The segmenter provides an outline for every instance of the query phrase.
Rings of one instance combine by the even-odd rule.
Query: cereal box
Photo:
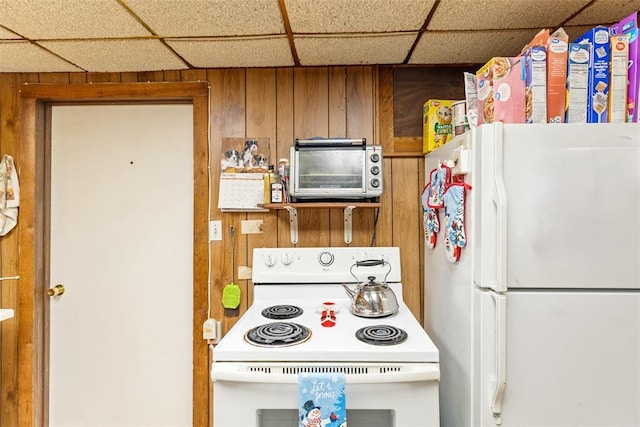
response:
[[[610,80],[609,101],[608,106],[610,123],[622,123],[626,122],[627,114],[627,99],[628,77],[629,43],[628,45],[629,34],[622,34],[620,35],[614,35],[610,36],[611,48],[610,53],[611,57],[610,68]]]
[[[587,123],[587,105],[588,83],[590,56],[589,44],[584,44],[570,43],[568,50],[567,96],[567,102],[566,123]]]
[[[524,52],[525,66],[525,123],[547,123],[547,61],[546,48],[543,46],[532,46]]]
[[[581,44],[588,44],[590,48],[589,83],[587,101],[588,104],[587,117],[587,123],[604,123],[608,122],[608,102],[610,79],[609,73],[610,71],[610,43],[609,28],[604,26],[597,26],[576,39],[575,42]]]
[[[615,35],[625,34],[629,35],[628,47],[629,51],[628,72],[627,107],[627,111],[626,122],[637,122],[639,117],[637,105],[638,103],[638,93],[640,89],[640,70],[636,62],[640,59],[640,42],[638,39],[639,31],[638,29],[637,12],[634,13],[623,19],[618,23],[613,25],[610,29],[610,34]]]
[[[485,123],[492,123],[494,115],[494,99],[492,79],[493,79],[493,65],[494,59],[492,58],[481,68],[476,73],[477,112],[478,113],[477,122],[478,126],[479,126]]]
[[[523,57],[494,57],[477,72],[478,102],[478,124],[500,121],[506,123],[525,123],[525,70]]]
[[[539,32],[523,50],[524,52],[533,46],[541,46],[546,48],[547,58],[547,123],[560,123],[564,122],[565,115],[566,93],[567,62],[568,52],[568,36],[562,27],[551,33],[548,29],[544,29]]]
[[[434,150],[453,138],[452,105],[456,100],[440,100],[430,99],[425,102],[423,106],[423,152],[427,153]]]

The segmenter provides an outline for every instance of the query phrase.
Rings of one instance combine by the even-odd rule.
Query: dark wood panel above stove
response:
[[[422,108],[425,101],[429,99],[464,99],[464,89],[463,72],[475,72],[479,67],[409,67],[393,68],[393,109],[394,137],[422,137]]]

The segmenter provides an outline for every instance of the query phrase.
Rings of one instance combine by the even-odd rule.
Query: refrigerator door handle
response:
[[[506,188],[503,173],[503,139],[504,127],[503,123],[494,123],[494,139],[495,143],[494,150],[494,177],[497,230],[497,252],[496,256],[497,266],[497,292],[507,292],[507,201]]]
[[[507,322],[506,315],[506,295],[492,294],[496,304],[496,374],[497,372],[496,384],[492,404],[492,412],[494,421],[497,425],[501,425],[502,407],[502,403],[506,386],[507,379],[506,364],[507,351],[506,346],[506,326]]]

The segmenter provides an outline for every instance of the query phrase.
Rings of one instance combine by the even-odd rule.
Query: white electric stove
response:
[[[211,376],[214,383],[214,427],[290,427],[303,426],[298,416],[297,381],[300,372],[344,373],[349,426],[439,426],[438,389],[440,375],[438,350],[402,299],[400,253],[397,247],[340,248],[264,248],[254,249],[253,266],[254,302],[214,349]],[[351,313],[349,296],[341,284],[346,284],[353,290],[358,283],[367,283],[371,276],[375,282],[386,282],[395,294],[400,307],[395,313],[382,317],[359,317]],[[384,260],[381,265],[355,265],[357,261]]]

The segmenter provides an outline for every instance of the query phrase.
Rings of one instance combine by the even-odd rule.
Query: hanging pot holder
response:
[[[437,234],[440,230],[440,225],[438,215],[438,210],[428,206],[428,199],[430,192],[430,186],[428,183],[424,188],[421,195],[423,214],[423,225],[426,247],[431,249],[435,248]]]
[[[461,248],[465,247],[466,243],[466,236],[464,224],[464,220],[465,190],[470,190],[471,186],[463,182],[450,184],[446,190],[443,197],[445,214],[444,220],[445,224],[445,234],[444,238],[445,244],[445,251],[447,258],[450,262],[457,262],[460,256]]]
[[[430,188],[428,194],[427,203],[428,207],[435,208],[442,208],[444,204],[443,196],[447,187],[451,182],[451,171],[449,167],[445,165],[441,165],[430,172],[430,182],[427,184]]]

